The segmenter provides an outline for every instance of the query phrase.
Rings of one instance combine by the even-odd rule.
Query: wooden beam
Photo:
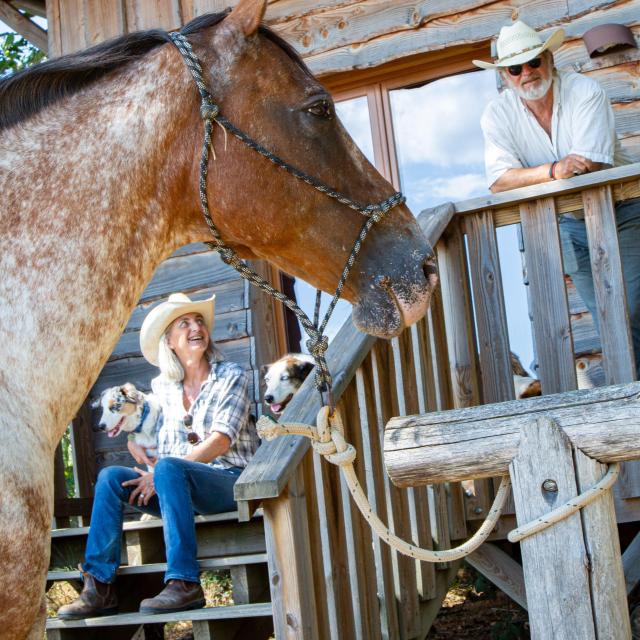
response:
[[[48,47],[47,32],[21,13],[6,0],[0,0],[0,19],[35,46],[46,54],[48,53]]]
[[[559,424],[574,446],[589,456],[604,463],[619,462],[640,457],[640,382],[630,384],[570,392],[542,397],[437,413],[394,418],[388,422],[385,433],[384,450],[386,468],[393,482],[399,487],[504,475],[517,451],[522,427],[535,417],[546,414]]]
[[[531,636],[533,640],[575,640],[597,640],[590,597],[589,562],[582,532],[580,513],[575,513],[551,527],[521,541],[521,550],[530,616]],[[578,494],[570,444],[559,427],[547,416],[530,419],[522,426],[522,436],[517,453],[509,468],[512,481],[518,524],[523,525],[545,514]],[[556,484],[556,492],[546,492],[540,488],[545,479],[553,479]]]
[[[500,548],[493,544],[485,543],[465,558],[465,561],[485,576],[502,591],[523,608],[528,609],[527,604],[525,586],[522,566]]]

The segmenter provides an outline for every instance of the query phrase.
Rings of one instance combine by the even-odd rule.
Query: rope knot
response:
[[[328,348],[328,337],[320,334],[315,336],[307,341],[306,345],[309,350],[310,354],[316,358],[322,358],[327,350]]]
[[[204,120],[215,120],[220,112],[219,106],[215,104],[209,99],[203,99],[200,109],[201,118]]]

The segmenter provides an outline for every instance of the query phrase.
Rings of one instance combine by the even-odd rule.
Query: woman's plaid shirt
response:
[[[188,442],[188,434],[193,431],[204,441],[214,430],[230,437],[231,445],[228,451],[210,463],[227,467],[245,467],[253,456],[259,444],[259,440],[253,421],[249,420],[250,401],[248,391],[248,377],[242,368],[236,363],[225,361],[211,364],[211,371],[189,411],[185,411],[183,403],[183,386],[181,382],[169,381],[162,375],[152,380],[151,384],[153,393],[162,406],[162,421],[158,429],[158,458],[170,456],[183,457],[191,451],[194,446]],[[185,422],[186,415],[192,416],[192,423],[189,427]]]

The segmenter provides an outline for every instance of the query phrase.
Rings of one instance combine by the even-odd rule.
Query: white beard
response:
[[[519,87],[513,89],[519,97],[525,100],[538,100],[544,97],[549,89],[553,81],[552,76],[545,79],[541,79],[541,81],[535,85],[534,85],[527,88]]]

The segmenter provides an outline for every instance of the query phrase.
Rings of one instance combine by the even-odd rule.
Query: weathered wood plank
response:
[[[156,2],[149,3],[144,0],[125,0],[126,14],[128,31],[132,31],[155,28],[174,29],[182,26],[182,18],[180,10],[180,2],[177,0],[156,0]]]
[[[356,372],[356,385],[362,430],[362,456],[364,460],[367,496],[373,511],[384,523],[388,522],[385,495],[389,490],[389,482],[382,465],[382,437],[384,422],[381,415],[377,412],[374,398],[373,377],[371,366],[371,359],[367,358],[363,364]],[[399,638],[398,616],[393,585],[393,572],[390,548],[375,535],[372,535],[372,546],[375,560],[377,587],[376,591],[379,596],[380,627],[384,638],[395,640]]]
[[[465,557],[465,561],[479,571],[495,584],[498,588],[523,608],[527,610],[527,601],[522,566],[509,555],[497,546],[486,542],[469,555]]]
[[[636,379],[635,363],[631,335],[616,226],[616,217],[610,187],[602,187],[597,189],[584,190],[583,195],[585,218],[589,245],[598,319],[603,352],[606,384],[618,384],[631,381]]]
[[[577,388],[569,314],[555,204],[553,198],[545,198],[532,203],[525,203],[520,206],[522,231],[527,262],[528,278],[533,306],[531,310],[533,317],[532,323],[539,365],[538,374],[544,394],[568,391]]]
[[[59,53],[64,54],[74,52],[86,47],[83,19],[83,0],[59,0],[60,14],[60,31],[61,49]]]
[[[503,475],[516,452],[522,426],[533,417],[547,414],[563,428],[573,444],[589,456],[603,462],[617,462],[640,457],[640,383],[636,383],[563,393],[520,401],[508,402],[446,412],[395,418],[387,423],[384,445],[385,464],[392,481],[399,486]]]
[[[488,210],[477,214],[471,214],[465,218],[467,237],[469,248],[469,261],[474,299],[479,351],[479,358],[484,402],[499,402],[514,398],[514,389],[511,371],[509,339],[500,268],[500,264],[492,210]]]
[[[85,34],[86,45],[91,46],[125,33],[126,29],[124,8],[122,0],[103,0],[100,2],[88,2],[84,4]],[[81,18],[78,15],[76,19]]]
[[[580,511],[586,549],[589,559],[590,586],[595,626],[598,638],[611,638],[611,640],[627,640],[631,634],[625,584],[612,490],[611,489]],[[583,492],[597,483],[607,471],[606,465],[601,464],[577,450],[573,450],[578,492]]]
[[[584,640],[596,640],[590,594],[588,562],[581,526],[580,515],[576,513],[546,529],[521,541],[521,547],[532,640],[573,640],[577,638]],[[521,527],[577,495],[577,490],[570,443],[562,431],[546,415],[535,419],[530,419],[521,427],[521,437],[517,453],[509,466],[518,523]],[[541,490],[542,483],[547,479],[555,480],[558,490],[554,493]]]
[[[309,539],[302,474],[299,469],[289,483],[287,490],[282,496],[263,502],[263,513],[269,563],[269,571],[275,635],[282,640],[318,640],[318,633],[316,608],[313,596],[313,579],[310,560],[307,552]]]
[[[625,580],[625,588],[628,596],[640,581],[640,534],[637,534],[625,550],[622,556],[623,565]]]
[[[12,29],[21,35],[37,48],[47,54],[48,52],[48,40],[47,31],[25,16],[16,9],[6,0],[0,0],[0,19]]]
[[[223,263],[219,256],[211,252],[199,253],[167,259],[157,269],[153,278],[142,293],[139,304],[149,302],[178,291],[191,291],[208,287],[221,282],[238,279],[238,274],[233,268]]]

